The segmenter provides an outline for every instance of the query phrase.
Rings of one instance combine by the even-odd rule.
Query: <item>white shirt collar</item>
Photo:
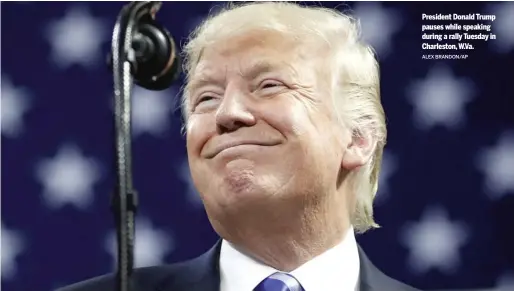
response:
[[[357,290],[359,281],[359,266],[360,268],[358,249],[354,234],[351,228],[340,243],[291,272],[291,273],[302,285],[306,291],[323,291],[330,290],[353,291]],[[221,291],[252,291],[263,279],[278,271],[246,255],[235,249],[233,245],[227,241],[223,240],[220,253],[220,259]]]

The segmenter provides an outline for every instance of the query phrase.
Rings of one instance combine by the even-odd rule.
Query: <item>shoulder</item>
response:
[[[142,268],[138,268],[134,270],[132,278],[133,285],[131,289],[133,291],[175,290],[191,290],[192,285],[199,288],[194,290],[207,290],[203,287],[219,284],[219,274],[218,267],[219,251],[221,244],[219,240],[211,249],[198,257],[174,264]],[[116,284],[116,274],[112,273],[87,280],[56,290],[57,291],[110,291],[115,290]]]
[[[374,282],[373,283],[374,289],[371,290],[376,290],[378,286],[381,286],[382,290],[406,291],[421,291],[421,290],[413,287],[405,283],[391,277],[380,271],[376,271],[374,276],[375,276]]]
[[[369,259],[365,253],[359,245],[360,269],[361,290],[372,291],[385,290],[398,291],[421,291],[389,276],[377,268]]]
[[[134,270],[133,278],[134,286],[133,291],[146,290],[153,290],[165,282],[169,280],[183,268],[184,264],[182,263],[177,263],[177,264],[140,268]],[[112,273],[96,277],[70,285],[56,290],[57,291],[110,291],[115,290],[116,284],[116,273]]]
[[[373,274],[373,279],[369,280],[366,282],[368,286],[367,290],[375,290],[408,291],[422,291],[407,284],[391,277],[382,272],[377,269]]]
[[[407,291],[420,291],[422,290],[413,287],[397,280],[390,277],[388,277],[389,283],[390,287],[391,286],[390,290]]]

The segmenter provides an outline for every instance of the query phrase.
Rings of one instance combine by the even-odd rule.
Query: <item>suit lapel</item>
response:
[[[174,276],[167,280],[157,288],[157,291],[219,291],[220,282],[219,261],[219,257],[221,244],[221,240],[217,240],[219,241],[208,251],[199,257],[181,264],[177,265],[176,271]]]
[[[379,285],[381,290],[390,290],[385,286],[387,286],[386,282],[383,282],[382,278],[382,274],[372,263],[368,258],[361,247],[358,246],[359,257],[360,261],[360,291],[372,291],[377,290]]]
[[[388,277],[377,268],[373,264],[369,259],[360,246],[358,246],[359,255],[360,263],[360,291],[385,291],[389,290],[393,291],[391,285],[391,279]],[[398,291],[400,290],[393,290]]]

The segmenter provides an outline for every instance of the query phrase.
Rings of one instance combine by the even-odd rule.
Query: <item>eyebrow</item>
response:
[[[253,62],[249,67],[243,67],[238,73],[244,78],[248,80],[254,79],[260,75],[263,74],[278,70],[282,71],[290,66],[285,63],[279,62],[271,62],[267,60],[260,60]],[[192,92],[202,87],[213,84],[218,84],[221,82],[220,78],[215,76],[211,70],[208,70],[211,72],[205,73],[201,73],[193,78],[187,87],[190,92]],[[290,73],[295,73],[295,69],[289,68],[292,69]]]
[[[239,72],[242,77],[248,80],[251,80],[262,74],[271,72],[276,70],[280,67],[279,66],[276,62],[271,62],[264,60],[260,60],[255,62],[248,67],[244,68]]]
[[[195,79],[188,84],[187,88],[189,92],[193,92],[199,88],[215,83],[219,83],[219,80],[217,80],[214,78],[208,76],[202,75],[203,76],[195,77]]]

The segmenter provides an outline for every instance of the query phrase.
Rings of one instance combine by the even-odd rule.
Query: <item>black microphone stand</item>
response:
[[[133,47],[133,37],[137,31],[139,21],[143,15],[154,15],[161,6],[161,2],[132,2],[123,7],[119,15],[113,31],[112,46],[112,66],[114,82],[115,128],[115,146],[117,181],[115,192],[112,197],[112,208],[115,218],[117,233],[118,254],[116,291],[129,291],[133,289],[131,278],[134,266],[135,216],[138,204],[138,198],[137,193],[133,186],[132,175],[131,146],[131,93],[133,82],[133,74],[137,67],[137,61]]]

